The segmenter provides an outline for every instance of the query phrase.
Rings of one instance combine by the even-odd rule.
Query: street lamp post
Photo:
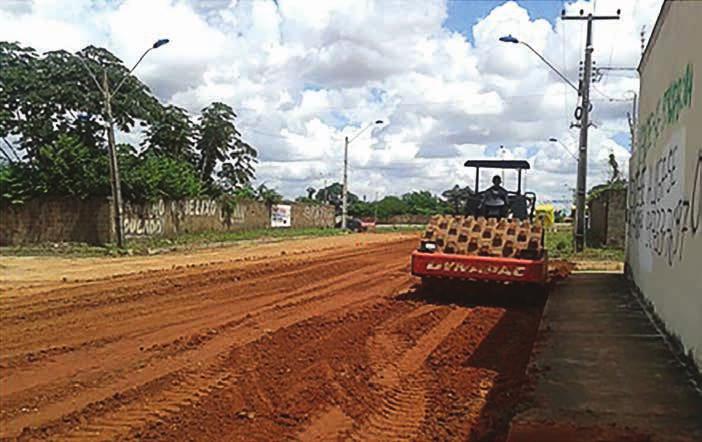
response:
[[[584,78],[580,88],[576,86],[537,51],[529,44],[521,41],[511,35],[501,37],[499,40],[506,43],[521,44],[525,46],[541,59],[545,64],[578,93],[582,100],[581,114],[579,118],[581,127],[580,146],[578,159],[577,180],[576,220],[575,239],[575,250],[578,252],[584,250],[585,195],[587,159],[587,129],[589,126],[589,114],[590,110],[589,91],[589,86],[591,69],[591,54],[592,50],[591,41],[591,22],[589,22],[588,31],[587,47],[585,61],[586,68]]]
[[[554,137],[552,137],[548,139],[550,142],[557,143],[561,146],[562,146],[565,151],[576,161],[576,164],[579,160],[578,157],[574,154],[571,151],[565,144],[558,139]]]
[[[149,52],[168,43],[169,39],[159,39],[150,47],[144,52],[135,64],[119,83],[113,92],[110,91],[107,74],[107,70],[103,69],[102,85],[79,54],[78,58],[89,74],[97,87],[103,95],[105,118],[105,129],[107,134],[108,146],[108,153],[110,157],[109,168],[112,198],[114,205],[114,219],[117,244],[118,248],[123,248],[125,244],[123,218],[123,209],[120,178],[114,131],[114,122],[112,112],[111,100],[119,90],[126,80]]]
[[[501,42],[517,44],[521,44],[528,48],[550,68],[564,81],[573,88],[576,92],[580,93],[580,89],[575,85],[553,65],[529,44],[514,37],[510,34],[499,38]]]
[[[342,197],[342,221],[341,225],[342,229],[346,229],[347,225],[347,205],[348,183],[348,145],[369,128],[374,125],[384,124],[382,120],[376,120],[375,122],[369,124],[350,139],[347,135],[345,138],[343,178]]]

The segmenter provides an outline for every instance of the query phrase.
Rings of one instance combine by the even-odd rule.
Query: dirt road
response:
[[[183,262],[168,262],[167,268],[136,273],[120,268],[125,275],[86,282],[59,283],[52,278],[22,286],[21,277],[10,284],[16,289],[2,293],[0,325],[2,344],[0,360],[0,437],[27,439],[265,440],[294,439],[311,440],[492,439],[502,434],[515,405],[541,312],[541,306],[475,306],[460,293],[423,292],[408,274],[408,255],[417,242],[415,236],[328,238],[279,244],[265,253],[253,249],[227,261],[203,259],[196,266],[180,266]],[[73,274],[78,275],[82,265],[85,279],[105,275],[76,262]]]

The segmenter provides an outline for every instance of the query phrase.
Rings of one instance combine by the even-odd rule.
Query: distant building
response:
[[[698,366],[702,368],[702,46],[702,1],[669,1],[664,3],[638,68],[640,76],[640,101],[637,136],[630,164],[628,197],[627,272],[668,330],[677,337],[683,349]]]
[[[623,248],[625,243],[626,207],[626,200],[627,188],[615,187],[613,188],[604,188],[588,201],[588,222],[586,228],[586,239],[589,247],[608,247]]]

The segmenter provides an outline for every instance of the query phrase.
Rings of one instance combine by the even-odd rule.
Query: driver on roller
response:
[[[493,195],[498,195],[506,204],[507,202],[508,194],[507,190],[502,187],[501,184],[502,183],[500,175],[495,175],[492,180],[493,185],[487,190]]]

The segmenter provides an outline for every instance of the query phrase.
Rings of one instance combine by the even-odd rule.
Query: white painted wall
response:
[[[698,366],[702,368],[702,45],[702,2],[668,1],[663,9],[660,28],[653,34],[648,53],[641,66],[639,129],[636,150],[630,162],[630,180],[628,200],[629,215],[627,241],[627,259],[634,281],[671,332],[677,335]]]

